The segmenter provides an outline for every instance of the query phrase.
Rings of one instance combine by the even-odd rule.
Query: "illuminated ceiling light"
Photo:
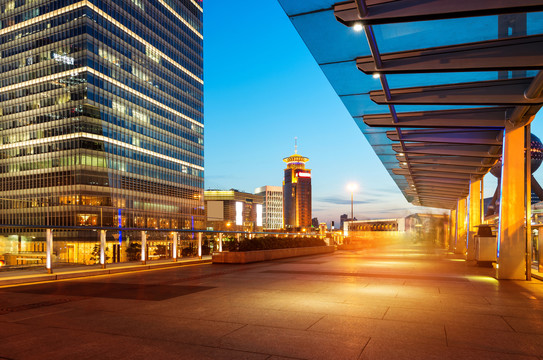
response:
[[[404,153],[400,153],[397,155],[401,156],[404,156]]]
[[[376,79],[380,78],[380,74],[378,73],[374,73],[373,76],[374,79]]]
[[[357,32],[361,32],[364,29],[362,24],[361,23],[357,23],[353,26],[353,30]]]

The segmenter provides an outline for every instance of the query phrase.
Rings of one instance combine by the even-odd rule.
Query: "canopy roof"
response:
[[[482,178],[501,157],[504,128],[526,125],[543,104],[543,24],[543,0],[357,0],[338,2],[330,0],[278,0],[353,118],[408,201],[416,205],[454,209],[458,200],[468,194],[470,180]]]

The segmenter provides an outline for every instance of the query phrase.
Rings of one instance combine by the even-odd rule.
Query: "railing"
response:
[[[44,268],[51,274],[54,267],[77,265],[93,265],[98,264],[103,268],[112,263],[139,262],[144,265],[149,261],[160,260],[176,261],[181,257],[196,257],[200,258],[213,252],[222,252],[225,241],[239,240],[243,238],[253,238],[262,236],[273,237],[302,237],[317,236],[321,238],[326,236],[317,234],[293,233],[197,230],[189,229],[126,228],[91,226],[44,226],[0,225],[0,252],[0,271],[28,268]]]

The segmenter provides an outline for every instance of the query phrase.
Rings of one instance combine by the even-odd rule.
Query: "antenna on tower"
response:
[[[297,137],[295,137],[295,154],[297,154]]]

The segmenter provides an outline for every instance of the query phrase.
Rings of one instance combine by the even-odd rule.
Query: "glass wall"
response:
[[[174,229],[197,229],[204,227],[203,194],[203,104],[202,11],[200,2],[187,0],[173,2],[149,0],[76,2],[72,0],[46,1],[3,1],[0,10],[0,225],[107,226]],[[55,241],[66,241],[58,250],[58,261],[88,263],[97,235],[93,231],[60,231],[55,234]],[[40,233],[17,235],[17,251],[24,252],[22,243],[30,249],[40,249]],[[0,230],[0,247],[12,249],[17,228]],[[165,244],[157,243],[157,256],[162,257]],[[121,238],[119,246],[125,249],[129,241]],[[112,244],[110,257],[119,258]],[[72,246],[73,241],[86,243]]]

